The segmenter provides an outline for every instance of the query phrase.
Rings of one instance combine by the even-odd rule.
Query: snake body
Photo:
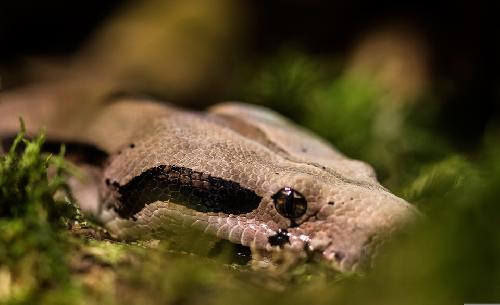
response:
[[[418,215],[416,209],[405,201],[395,196],[379,184],[371,167],[360,161],[349,159],[323,140],[268,109],[243,103],[224,103],[213,106],[205,112],[193,112],[150,100],[123,98],[103,103],[72,103],[68,106],[61,103],[61,94],[48,97],[42,86],[26,90],[0,95],[0,136],[12,135],[18,128],[17,118],[21,115],[32,132],[43,126],[47,127],[48,138],[62,142],[85,143],[108,155],[107,161],[96,166],[96,184],[92,186],[97,199],[97,207],[92,211],[114,236],[121,239],[150,238],[170,231],[178,225],[196,228],[199,232],[267,253],[283,251],[314,257],[327,262],[334,268],[341,271],[352,271],[364,266],[380,243],[394,231]],[[80,204],[85,205],[86,198]]]

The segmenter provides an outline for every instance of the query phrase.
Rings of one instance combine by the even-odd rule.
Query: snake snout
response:
[[[333,267],[335,269],[343,272],[362,271],[370,268],[373,263],[373,259],[382,245],[396,232],[407,226],[418,214],[415,208],[411,206],[406,202],[392,195],[382,192],[377,194],[365,192],[359,190],[355,193],[349,193],[346,200],[337,199],[335,205],[323,204],[316,214],[297,228],[297,232],[308,237],[307,251]],[[328,197],[326,202],[333,201]]]

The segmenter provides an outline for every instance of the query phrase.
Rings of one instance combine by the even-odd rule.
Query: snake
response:
[[[252,249],[250,253],[287,253],[320,261],[341,272],[360,271],[370,263],[380,247],[394,233],[413,221],[419,212],[413,205],[394,195],[379,183],[372,167],[364,162],[348,158],[325,140],[268,108],[239,102],[225,102],[213,105],[204,111],[188,110],[150,98],[123,96],[97,98],[88,92],[75,98],[74,91],[40,85],[3,92],[0,96],[0,138],[5,139],[19,131],[18,117],[24,118],[29,135],[45,127],[48,141],[54,143],[67,143],[68,151],[79,151],[79,162],[93,170],[93,183],[74,186],[80,205],[98,218],[113,237],[122,240],[157,238],[179,227],[192,228],[202,236],[212,237]]]

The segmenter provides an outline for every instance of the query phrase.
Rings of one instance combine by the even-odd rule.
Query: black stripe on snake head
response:
[[[200,212],[220,212],[228,214],[246,214],[256,209],[259,205],[262,198],[252,191],[243,187],[237,183],[186,168],[173,165],[161,165],[147,170],[124,185],[117,187],[119,198],[114,210],[123,218],[132,218],[148,204],[158,201],[169,202],[182,205]]]

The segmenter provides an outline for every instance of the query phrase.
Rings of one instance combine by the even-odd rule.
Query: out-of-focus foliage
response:
[[[435,115],[439,105],[429,92],[405,102],[395,103],[387,92],[373,81],[342,73],[341,66],[324,59],[312,58],[297,52],[286,52],[269,59],[260,66],[249,69],[248,78],[243,79],[235,92],[242,100],[255,101],[279,111],[328,139],[347,155],[367,161],[375,166],[383,182],[394,192],[416,204],[423,213],[423,221],[404,236],[398,236],[380,256],[374,269],[366,275],[333,275],[321,268],[311,273],[308,267],[293,269],[288,275],[258,272],[227,264],[227,260],[207,258],[203,255],[178,252],[168,240],[157,244],[139,243],[130,244],[103,240],[83,240],[70,246],[61,240],[61,231],[47,223],[48,216],[35,216],[34,225],[28,225],[28,215],[57,215],[63,205],[51,200],[55,185],[44,177],[45,159],[41,159],[38,150],[28,155],[38,144],[29,142],[24,153],[19,156],[13,148],[8,157],[2,159],[1,181],[11,181],[5,192],[16,194],[21,189],[30,206],[43,208],[44,213],[12,212],[9,208],[0,222],[10,224],[2,230],[1,247],[0,291],[4,291],[6,274],[10,276],[10,295],[2,294],[4,300],[25,300],[34,295],[40,296],[40,304],[54,293],[70,303],[121,304],[272,304],[460,304],[468,302],[500,302],[500,236],[498,232],[498,203],[500,179],[500,136],[492,128],[483,145],[472,157],[455,151],[437,131]],[[81,274],[69,273],[64,258],[73,251],[85,254],[73,264],[87,266]],[[187,233],[185,240],[202,248],[205,244]],[[16,273],[44,280],[14,281]],[[14,157],[21,171],[15,171],[10,160]],[[73,282],[81,283],[81,287],[74,289]],[[20,175],[27,178],[11,180]]]
[[[350,73],[341,73],[340,66],[327,60],[315,59],[296,52],[285,51],[263,64],[261,69],[250,76],[248,81],[244,82],[243,89],[244,100],[255,101],[270,107],[290,117],[298,123],[306,126],[327,139],[348,156],[364,160],[375,167],[381,180],[393,188],[400,187],[417,174],[422,165],[445,158],[451,152],[445,140],[436,135],[436,131],[431,128],[435,123],[435,115],[438,105],[431,95],[413,96],[407,98],[411,100],[395,101],[391,99],[391,92],[370,78]]]

